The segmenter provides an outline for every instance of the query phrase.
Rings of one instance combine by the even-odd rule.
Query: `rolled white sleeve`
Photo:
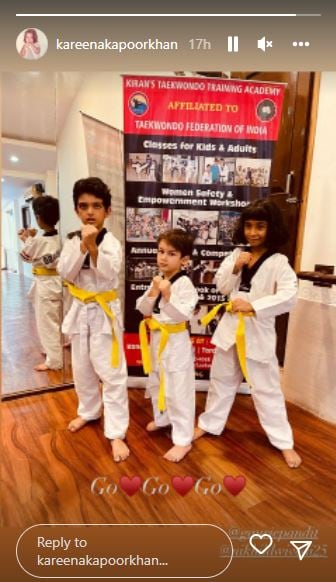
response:
[[[93,270],[97,270],[99,272],[100,276],[109,280],[114,279],[119,273],[121,267],[122,259],[122,253],[121,246],[118,240],[114,239],[113,243],[108,248],[99,246],[98,249],[97,265],[95,266],[90,258],[90,266]]]
[[[178,323],[184,321],[188,321],[192,318],[194,310],[198,301],[198,295],[196,290],[191,282],[188,278],[184,277],[172,286],[171,295],[169,300],[167,303],[163,298],[161,301],[161,312],[167,315]]]
[[[62,250],[57,266],[57,270],[60,275],[64,279],[74,282],[80,271],[84,262],[87,253],[83,254],[80,249],[80,241],[79,237],[75,236],[71,240],[67,239]]]
[[[39,245],[39,241],[40,237],[37,236],[33,237],[29,236],[26,240],[22,249],[20,253],[21,258],[26,262],[33,262],[37,257],[38,259],[38,253],[37,253]]]
[[[221,294],[225,295],[229,295],[234,288],[236,287],[237,281],[240,277],[240,273],[236,274],[233,274],[233,269],[240,252],[239,250],[236,250],[231,254],[223,261],[218,270],[215,276],[214,280],[216,284],[218,290]]]
[[[151,287],[151,285],[146,292],[136,300],[136,309],[141,312],[144,316],[148,316],[152,315],[153,310],[155,302],[157,298],[158,297],[149,297],[148,295],[150,291]]]
[[[297,284],[297,278],[295,273],[288,263],[287,257],[283,256],[276,279],[276,286],[275,293],[271,295],[267,295],[251,302],[252,305],[258,319],[263,319],[269,317],[274,317],[290,311],[296,302],[298,285]]]

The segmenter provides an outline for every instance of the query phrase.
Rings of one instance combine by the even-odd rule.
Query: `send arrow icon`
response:
[[[312,541],[304,540],[306,541],[290,541],[290,543],[296,550],[298,554],[300,561],[304,558],[310,547],[312,543]]]

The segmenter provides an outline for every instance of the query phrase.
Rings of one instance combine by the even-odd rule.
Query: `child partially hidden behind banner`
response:
[[[288,466],[294,469],[301,464],[301,459],[294,449],[292,430],[287,418],[286,407],[280,384],[279,367],[275,351],[276,342],[275,325],[275,316],[288,312],[295,304],[297,292],[297,280],[294,272],[288,263],[287,257],[278,252],[278,248],[286,241],[287,235],[281,212],[273,203],[266,200],[256,200],[242,211],[235,238],[237,243],[249,244],[249,251],[237,248],[222,263],[215,277],[218,290],[225,295],[229,295],[230,301],[226,306],[226,312],[220,320],[212,340],[216,347],[210,374],[210,382],[205,411],[199,418],[198,425],[195,431],[195,440],[208,432],[216,436],[222,433],[243,375],[251,386],[251,393],[260,422],[272,445],[281,451]]]
[[[98,419],[101,415],[103,402],[104,408],[104,435],[111,441],[113,458],[116,463],[128,458],[129,452],[125,439],[129,421],[127,386],[127,372],[122,337],[122,317],[120,305],[116,290],[118,286],[118,275],[121,267],[122,255],[120,242],[104,228],[104,222],[111,212],[111,194],[106,184],[98,178],[92,177],[76,181],[73,190],[73,198],[75,210],[83,225],[80,231],[69,234],[62,251],[57,270],[65,280],[73,301],[63,323],[63,332],[71,337],[73,374],[78,400],[78,416],[67,426],[71,432],[75,432],[91,421]],[[102,394],[100,388],[100,379],[103,385]]]
[[[154,420],[147,425],[147,431],[152,432],[171,424],[173,445],[163,457],[170,461],[179,463],[191,449],[195,408],[195,379],[193,351],[187,324],[191,318],[198,300],[197,292],[189,278],[183,270],[191,257],[193,244],[193,237],[179,228],[164,232],[158,238],[157,262],[161,275],[155,276],[149,289],[137,300],[136,307],[145,317],[140,326],[140,339],[145,373],[149,373],[148,386],[152,401]],[[151,332],[150,351],[147,342],[147,328]]]
[[[58,370],[62,368],[63,364],[61,337],[62,300],[62,281],[56,270],[56,266],[60,253],[60,239],[55,226],[59,220],[59,207],[58,200],[48,195],[34,198],[32,205],[38,226],[44,231],[42,235],[38,234],[37,230],[32,228],[21,229],[18,234],[19,238],[24,242],[24,246],[20,254],[24,261],[32,264],[32,272],[34,276],[34,280],[28,295],[34,305],[37,330],[39,338],[45,358],[44,362],[35,366],[36,371]]]

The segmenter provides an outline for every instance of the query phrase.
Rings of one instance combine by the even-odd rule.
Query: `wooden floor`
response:
[[[2,491],[3,525],[25,527],[38,523],[186,523],[209,522],[226,527],[230,526],[259,528],[321,526],[335,523],[336,458],[335,449],[336,427],[320,421],[297,407],[289,406],[289,416],[295,432],[297,448],[304,459],[304,465],[298,471],[287,468],[279,452],[270,446],[259,425],[249,396],[238,395],[224,435],[220,437],[207,437],[199,440],[185,460],[177,465],[165,461],[162,456],[171,444],[168,433],[147,434],[143,428],[151,417],[151,403],[144,399],[144,390],[130,389],[131,419],[128,442],[132,452],[127,462],[117,465],[112,462],[109,443],[103,435],[101,420],[91,424],[76,434],[70,434],[65,428],[68,420],[74,416],[76,408],[76,397],[73,389],[67,389],[2,402],[2,434],[3,450]],[[195,480],[203,476],[210,476],[212,483],[222,483],[224,475],[245,475],[246,488],[236,498],[225,490],[217,496],[198,495],[193,489],[183,498],[171,487],[171,478],[175,476],[191,475]],[[118,483],[122,474],[131,477],[138,475],[144,480],[151,476],[158,477],[158,483],[168,483],[170,487],[168,494],[147,496],[140,490],[132,498],[120,490],[114,495],[94,495],[90,490],[91,483],[99,476],[107,476],[107,482]],[[204,406],[205,394],[199,392],[197,396],[199,412]]]
[[[37,372],[33,369],[35,365],[43,362],[44,357],[41,353],[41,347],[37,334],[34,309],[27,296],[32,281],[27,277],[2,270],[2,345],[3,349],[2,364],[2,391],[3,395],[24,391],[39,390],[45,387],[67,383],[72,381],[70,361],[70,350],[65,348],[64,369],[59,371]]]

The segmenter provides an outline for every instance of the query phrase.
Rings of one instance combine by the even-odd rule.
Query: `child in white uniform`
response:
[[[256,200],[242,211],[235,238],[237,243],[250,244],[250,253],[237,248],[223,261],[215,277],[218,290],[225,295],[229,295],[232,305],[232,311],[224,314],[217,327],[212,340],[216,347],[210,374],[210,382],[205,411],[199,418],[198,425],[195,431],[195,440],[207,432],[218,436],[223,431],[237,391],[242,379],[241,363],[236,345],[236,335],[238,320],[238,312],[244,314],[247,381],[251,383],[251,392],[260,422],[271,443],[281,451],[289,467],[297,468],[302,460],[293,448],[293,437],[291,428],[288,422],[284,398],[280,385],[279,368],[275,350],[276,345],[275,316],[289,311],[295,304],[297,292],[297,280],[286,256],[276,251],[286,240],[287,234],[280,210],[271,202],[264,200]]]
[[[38,40],[38,35],[36,29],[26,29],[24,33],[24,43],[20,51],[20,56],[26,59],[31,60],[39,59],[42,56],[41,51],[41,47]]]
[[[111,440],[113,457],[116,462],[125,460],[129,454],[129,449],[124,441],[129,421],[127,386],[127,371],[122,338],[122,317],[119,300],[116,293],[119,281],[118,274],[121,266],[122,254],[120,242],[109,232],[104,229],[104,220],[111,212],[111,195],[107,186],[98,178],[88,178],[77,181],[74,186],[73,195],[75,210],[83,225],[81,230],[68,236],[63,248],[58,266],[59,273],[69,283],[68,288],[74,299],[63,323],[63,332],[71,336],[73,377],[79,402],[77,417],[71,421],[68,428],[72,432],[79,430],[88,422],[97,419],[101,416],[102,401],[104,406],[104,435]],[[101,395],[99,380],[104,384]]]
[[[161,234],[158,239],[157,263],[162,276],[155,276],[149,289],[137,300],[136,307],[144,316],[150,316],[150,320],[144,320],[151,328],[151,357],[153,365],[148,382],[148,387],[152,400],[154,420],[147,425],[147,430],[151,432],[172,424],[172,437],[173,445],[163,457],[170,461],[179,463],[190,450],[193,434],[193,425],[195,413],[195,379],[193,350],[187,326],[187,322],[191,319],[198,300],[197,292],[188,276],[184,274],[182,268],[187,265],[192,253],[193,238],[181,229],[174,229]],[[167,343],[160,355],[160,342],[165,331],[169,333]],[[161,390],[164,381],[164,396]]]
[[[59,220],[59,204],[56,198],[46,195],[34,199],[32,205],[38,226],[44,231],[43,235],[38,235],[36,229],[21,229],[18,234],[20,239],[24,242],[24,246],[20,254],[24,261],[32,263],[34,280],[28,295],[34,305],[37,330],[41,345],[46,357],[44,362],[33,367],[37,371],[57,370],[62,368],[63,362],[61,335],[62,305],[62,281],[56,270],[61,248],[59,236],[55,226]]]

